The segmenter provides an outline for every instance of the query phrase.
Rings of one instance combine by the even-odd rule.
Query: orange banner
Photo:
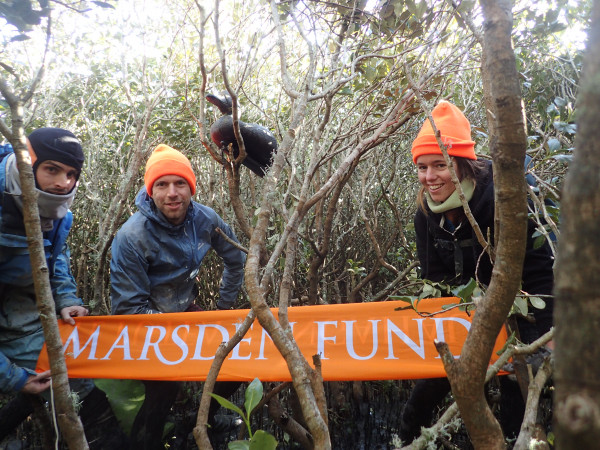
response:
[[[456,308],[430,317],[418,315],[413,309],[397,310],[408,306],[404,301],[289,307],[289,318],[297,344],[312,366],[312,355],[321,354],[323,379],[330,380],[413,379],[446,376],[443,366],[433,343],[435,339],[447,342],[452,353],[458,357],[471,324],[471,317]],[[249,310],[231,310],[143,315],[76,317],[76,326],[71,326],[58,321],[70,378],[113,378],[124,379],[205,381],[219,343],[229,340],[246,316]],[[262,381],[285,381],[291,379],[286,363],[264,329],[256,320],[245,337],[226,358],[219,375],[218,380],[248,381],[258,378]],[[455,298],[423,299],[419,306],[420,313],[441,311],[442,306],[458,302]],[[38,371],[50,368],[45,347],[38,362]],[[501,348],[507,337],[504,329],[497,340],[495,350]],[[271,309],[276,316],[277,309]]]

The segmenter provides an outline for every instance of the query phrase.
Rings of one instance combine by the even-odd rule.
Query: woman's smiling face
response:
[[[432,200],[439,203],[444,202],[455,191],[455,187],[451,179],[451,175],[443,155],[433,154],[419,156],[416,163],[418,172],[419,181],[424,187],[429,194]],[[460,175],[456,163],[452,163],[459,179]]]

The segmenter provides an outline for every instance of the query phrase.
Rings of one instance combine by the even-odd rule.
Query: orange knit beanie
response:
[[[196,178],[188,158],[180,152],[164,144],[160,144],[154,150],[147,162],[145,172],[144,180],[147,192],[152,198],[152,188],[155,181],[159,178],[166,175],[176,175],[185,179],[190,187],[192,196],[196,191]]]
[[[450,156],[460,157],[475,160],[477,159],[474,149],[475,142],[471,141],[471,130],[469,122],[462,112],[454,104],[443,100],[433,109],[432,114],[436,127],[440,132],[441,140],[447,147],[447,151]],[[435,136],[429,119],[426,119],[419,133],[413,143],[411,151],[415,164],[419,156],[430,154],[442,154]]]

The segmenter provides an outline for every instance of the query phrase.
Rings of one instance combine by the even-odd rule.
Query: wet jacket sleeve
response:
[[[50,281],[54,300],[56,305],[56,310],[59,314],[63,308],[76,305],[82,305],[82,301],[77,295],[76,284],[70,269],[70,253],[66,243],[56,259],[53,270],[53,274]]]
[[[0,352],[0,392],[6,393],[11,392],[17,392],[21,390],[25,384],[29,376],[29,372],[26,370],[12,363],[4,354]]]
[[[150,305],[150,281],[148,275],[148,263],[141,250],[133,246],[126,233],[119,232],[115,237],[112,246],[112,257],[110,265],[111,271],[111,302],[112,314],[118,315],[129,314],[144,314],[161,313],[156,309]]]
[[[216,252],[224,260],[224,270],[220,287],[220,298],[217,303],[218,309],[229,309],[233,307],[237,298],[239,290],[243,282],[244,272],[244,268],[246,257],[244,253],[234,245],[230,243],[219,233],[214,231],[211,236],[211,245]],[[233,241],[238,242],[236,236],[227,224],[219,217],[218,220],[218,227]]]

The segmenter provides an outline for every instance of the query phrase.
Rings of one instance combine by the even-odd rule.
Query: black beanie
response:
[[[84,156],[81,144],[74,134],[69,131],[58,128],[41,128],[33,131],[28,137],[30,143],[34,154],[31,155],[33,163],[32,167],[34,175],[39,164],[44,161],[49,160],[57,161],[72,167],[78,171],[77,179],[82,168],[84,160]]]

